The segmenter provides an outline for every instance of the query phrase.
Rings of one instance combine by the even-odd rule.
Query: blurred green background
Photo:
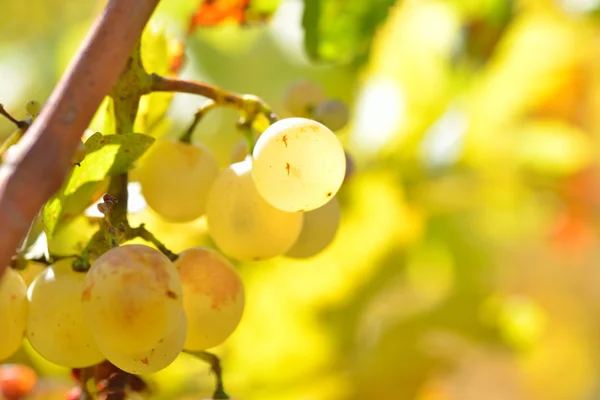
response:
[[[342,223],[336,240],[323,254],[301,261],[281,257],[268,262],[239,265],[247,290],[247,311],[236,333],[216,351],[224,360],[226,390],[238,400],[404,400],[591,400],[600,398],[600,265],[599,240],[600,172],[597,160],[600,131],[600,1],[594,0],[281,0],[269,24],[240,27],[234,24],[199,29],[186,40],[186,60],[182,77],[210,82],[229,90],[259,95],[284,116],[283,98],[289,85],[302,78],[323,84],[329,96],[343,99],[351,109],[352,121],[339,135],[357,165],[357,173],[337,194],[342,206]],[[24,118],[26,100],[46,100],[95,16],[101,12],[104,1],[30,0],[26,2],[0,1],[0,101],[17,117]],[[157,399],[206,398],[213,385],[204,363],[182,356],[170,367],[150,378]],[[195,138],[210,146],[224,167],[241,135],[235,130],[236,113],[229,109],[210,112],[198,127]],[[208,242],[203,220],[183,225],[169,224],[145,209],[131,218],[145,222],[173,251]],[[183,38],[198,0],[163,0],[151,23],[173,37]],[[169,122],[153,134],[180,135],[203,98],[177,94],[169,110]],[[27,358],[42,373],[60,380],[67,372],[42,361],[26,347],[15,359]],[[64,241],[84,240],[90,229],[81,221],[66,232]],[[0,118],[0,136],[7,137],[14,127]],[[274,1],[255,1],[257,7],[273,8]]]

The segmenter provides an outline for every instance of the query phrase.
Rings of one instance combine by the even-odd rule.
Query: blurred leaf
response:
[[[593,160],[593,142],[587,134],[576,127],[560,121],[543,120],[527,124],[518,129],[515,135],[515,142],[517,150],[517,159],[524,166],[536,172],[547,175],[560,177],[573,174],[587,167]]]
[[[366,61],[373,37],[380,24],[384,22],[388,15],[388,10],[396,1],[390,0],[355,1],[337,0],[304,0],[303,27],[305,31],[305,48],[308,55],[312,60],[339,63],[350,63],[356,61],[360,63]]]
[[[279,0],[203,0],[190,21],[189,32],[191,34],[198,28],[204,26],[212,26],[230,22],[240,24],[245,24],[253,22],[266,22],[274,12],[279,4]]]
[[[147,149],[153,143],[154,139],[146,135],[134,133],[119,135],[103,135],[97,132],[86,141],[86,156],[79,167],[74,167],[70,176],[59,191],[47,202],[42,211],[46,234],[49,239],[53,236],[60,224],[70,220],[85,210],[95,193],[102,185],[105,178],[123,173],[129,170],[133,164]]]

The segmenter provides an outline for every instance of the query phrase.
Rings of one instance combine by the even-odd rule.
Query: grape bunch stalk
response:
[[[63,187],[44,207],[14,257],[13,264],[0,281],[0,361],[8,360],[27,343],[32,350],[48,361],[72,369],[77,384],[68,398],[123,399],[146,393],[150,390],[139,375],[151,374],[170,366],[183,351],[209,363],[216,380],[213,399],[226,399],[219,358],[207,351],[223,343],[235,331],[243,317],[246,299],[243,280],[234,262],[254,263],[280,256],[307,258],[319,254],[333,241],[340,222],[340,205],[336,196],[348,176],[348,156],[334,130],[341,129],[349,119],[343,102],[325,100],[305,87],[304,101],[296,87],[287,101],[290,111],[297,110],[298,116],[282,119],[257,96],[235,94],[210,85],[147,73],[138,46],[108,99],[113,105],[104,118],[114,120],[115,132],[86,134],[72,162],[72,170]],[[132,132],[140,113],[142,97],[156,92],[186,92],[205,96],[210,100],[195,114],[189,128],[177,138],[155,138]],[[214,247],[191,247],[177,254],[171,251],[143,224],[133,227],[128,218],[128,172],[134,170],[148,207],[167,222],[183,223],[204,218]],[[202,117],[214,107],[233,107],[241,113],[237,126],[246,143],[229,167],[221,169],[207,145],[194,141],[192,134]],[[75,210],[81,215],[92,203],[103,216],[95,221],[97,228],[80,251],[66,256],[50,253],[53,235],[69,223]],[[2,148],[2,157],[15,149],[42,107],[38,102],[29,102],[26,108],[30,118],[19,122],[0,106],[0,112],[17,124],[17,136],[9,138]],[[30,250],[43,232],[49,244],[41,256]],[[104,165],[113,165],[100,180],[88,178]],[[79,195],[77,206],[64,200],[66,191]],[[35,273],[31,273],[34,263],[46,265]],[[87,178],[94,191],[79,185]],[[108,152],[109,145],[119,145],[118,153]]]

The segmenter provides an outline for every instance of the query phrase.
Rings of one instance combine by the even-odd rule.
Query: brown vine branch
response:
[[[19,152],[14,162],[3,164],[0,168],[0,224],[2,228],[0,239],[0,277],[4,272],[21,240],[26,234],[32,221],[42,206],[60,187],[71,165],[71,157],[78,145],[82,134],[105,96],[115,84],[144,28],[160,0],[110,0],[105,9],[95,22],[63,77],[48,100],[43,109],[19,144]]]
[[[151,75],[152,82],[151,91],[156,92],[174,92],[194,94],[208,98],[215,102],[217,105],[233,107],[244,111],[247,115],[245,117],[252,120],[257,114],[262,114],[272,123],[278,120],[277,114],[262,100],[256,96],[237,94],[205,83],[173,78],[168,78],[160,76],[156,74]]]

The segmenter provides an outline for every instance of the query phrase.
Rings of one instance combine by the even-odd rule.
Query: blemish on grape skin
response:
[[[282,142],[284,143],[286,147],[288,146],[287,139],[288,141],[287,136],[288,135],[284,135],[282,138]]]
[[[145,359],[140,360],[143,364],[148,365],[149,363],[149,361],[147,357],[143,358]]]
[[[328,198],[332,196],[333,193],[331,192],[329,192],[326,194],[326,198],[327,196]]]
[[[290,173],[291,167],[289,163],[286,163],[286,168],[288,176],[290,175]]]
[[[167,290],[166,294],[167,296],[168,297],[172,299],[176,299],[178,298],[177,294],[173,291],[171,290]]]

